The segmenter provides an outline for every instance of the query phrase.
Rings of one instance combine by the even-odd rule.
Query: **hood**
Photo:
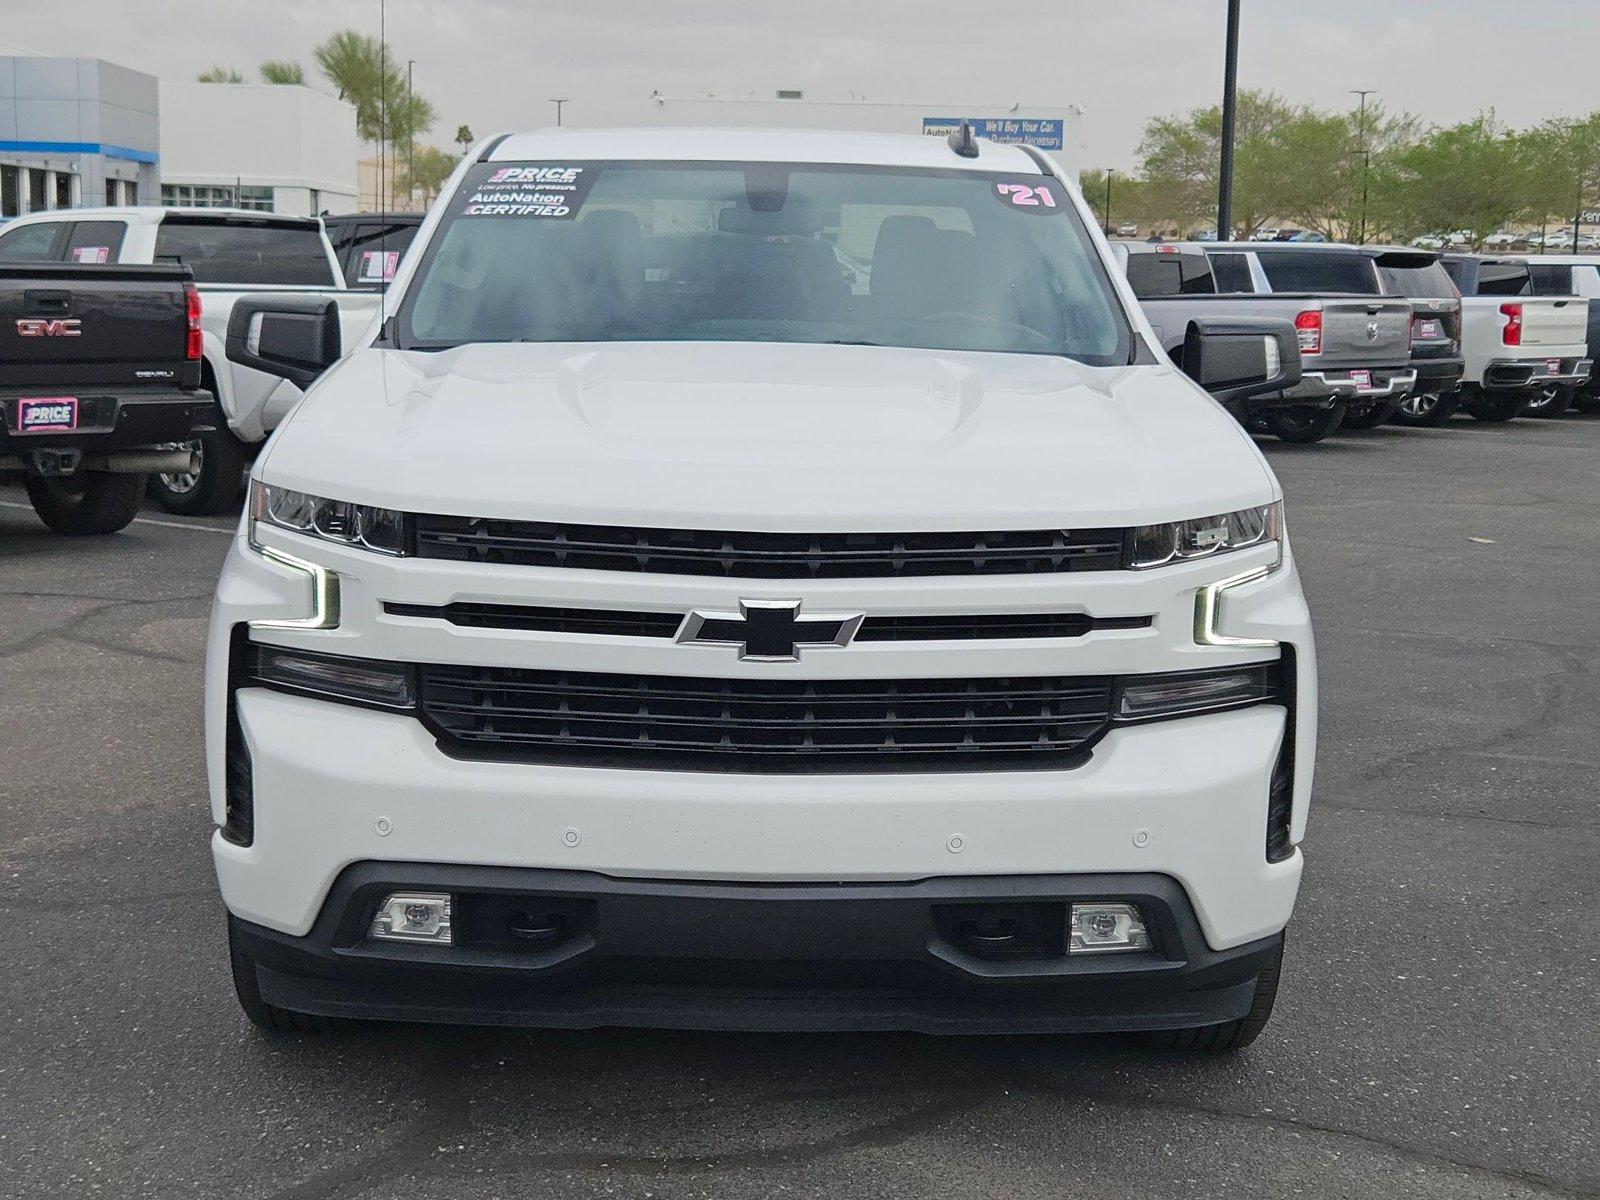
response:
[[[891,348],[759,343],[473,344],[440,353],[363,348],[342,361],[317,384],[274,437],[257,472],[270,482],[327,496],[412,511],[602,524],[779,531],[897,531],[1114,526],[1206,515],[1270,501],[1279,491],[1262,457],[1234,419],[1168,365],[1095,368],[1058,357]]]

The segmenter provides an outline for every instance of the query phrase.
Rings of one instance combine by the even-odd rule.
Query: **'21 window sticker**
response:
[[[592,188],[598,171],[594,164],[521,162],[514,164],[485,164],[475,168],[464,190],[466,198],[457,214],[464,217],[504,217],[544,220],[564,220],[576,217]]]
[[[995,195],[1006,208],[1041,215],[1054,215],[1066,211],[1066,198],[1059,185],[1052,181],[1041,181],[1036,175],[1027,182],[1013,181],[996,182],[993,186]]]

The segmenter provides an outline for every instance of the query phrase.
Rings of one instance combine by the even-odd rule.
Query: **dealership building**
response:
[[[158,82],[155,77],[97,59],[14,56],[0,58],[0,217],[47,209],[106,204],[157,203],[159,195],[160,133]]]
[[[210,207],[231,206],[296,215],[350,211],[357,207],[356,171],[359,152],[354,106],[299,85],[161,83],[156,77],[98,59],[0,54],[0,219],[43,210],[111,204],[169,204]]]

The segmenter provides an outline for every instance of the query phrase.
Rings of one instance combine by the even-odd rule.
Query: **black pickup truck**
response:
[[[101,534],[123,529],[136,515],[149,473],[192,469],[192,452],[169,447],[187,439],[212,410],[212,395],[199,387],[201,362],[200,298],[187,267],[176,265],[130,266],[0,263],[0,482],[23,482],[35,511],[51,530],[65,534]]]

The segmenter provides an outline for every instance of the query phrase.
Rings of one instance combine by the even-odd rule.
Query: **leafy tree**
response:
[[[358,134],[367,142],[387,142],[403,148],[431,128],[437,117],[433,105],[417,93],[407,91],[404,72],[397,67],[390,48],[379,40],[352,30],[341,30],[316,47],[313,55],[320,71],[338,90],[340,98],[356,106]]]
[[[433,105],[421,95],[414,93],[406,94],[402,81],[400,93],[390,93],[387,105],[387,139],[397,152],[402,152],[432,128],[436,120],[436,112]]]
[[[197,76],[197,81],[204,83],[230,83],[235,84],[244,82],[244,77],[237,69],[214,66]]]
[[[1517,214],[1532,222],[1543,223],[1554,216],[1553,224],[1570,226],[1575,215],[1586,208],[1600,207],[1600,112],[1593,112],[1581,118],[1558,118],[1547,121],[1521,135],[1526,161],[1527,211]]]
[[[260,65],[260,73],[265,83],[279,85],[304,85],[305,81],[303,70],[299,64],[291,61],[267,61]]]
[[[1484,239],[1527,211],[1534,188],[1528,141],[1500,126],[1490,112],[1468,122],[1431,131],[1415,143],[1395,153],[1372,183],[1388,211],[1392,212],[1397,235],[1404,236],[1425,232],[1465,231],[1473,248],[1481,248]]]
[[[431,145],[419,143],[413,147],[408,168],[402,170],[396,177],[395,191],[407,197],[419,192],[425,201],[437,196],[442,186],[459,162],[458,158]]]
[[[476,139],[469,125],[463,124],[457,128],[454,140],[461,148],[463,156]]]

